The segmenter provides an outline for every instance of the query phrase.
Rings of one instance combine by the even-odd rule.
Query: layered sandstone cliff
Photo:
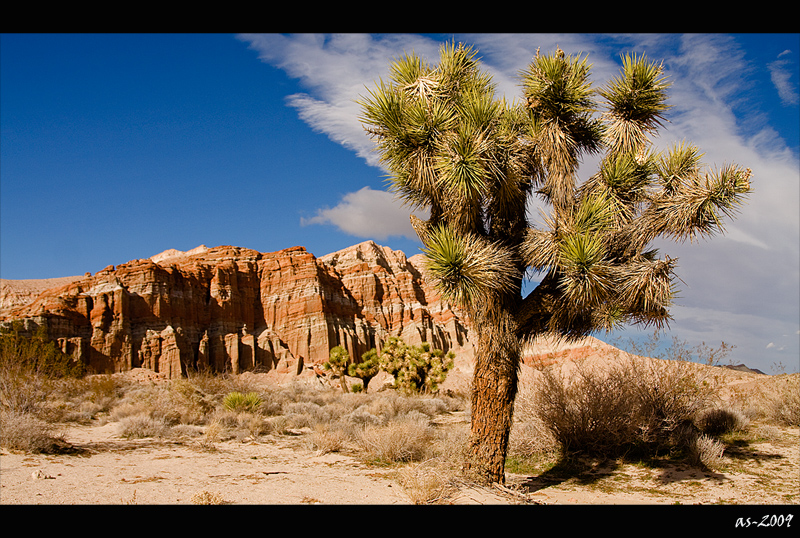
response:
[[[117,372],[144,367],[174,378],[194,368],[219,372],[265,371],[298,375],[327,359],[331,347],[344,344],[354,358],[392,336],[399,336],[413,345],[424,341],[444,350],[469,348],[466,322],[440,298],[422,277],[419,255],[411,258],[370,241],[318,258],[300,246],[269,253],[228,246],[209,248],[202,246],[187,252],[167,251],[149,259],[136,260],[83,277],[71,277],[31,299],[22,295],[12,281],[5,281],[0,323],[18,320],[30,331],[43,324],[65,351],[83,360],[94,372]]]

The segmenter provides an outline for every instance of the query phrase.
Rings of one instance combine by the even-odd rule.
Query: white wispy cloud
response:
[[[390,237],[403,237],[415,239],[416,235],[410,224],[409,213],[409,208],[402,206],[392,193],[364,187],[358,191],[346,194],[335,207],[318,209],[314,217],[301,219],[301,225],[333,225],[352,236],[384,240]],[[424,214],[419,215],[425,219]]]
[[[326,134],[334,141],[353,151],[371,165],[378,166],[377,157],[372,150],[373,144],[366,134],[358,118],[361,112],[358,102],[378,80],[389,75],[389,61],[407,51],[435,58],[438,54],[439,43],[423,36],[392,34],[379,37],[361,34],[312,35],[306,34],[285,35],[277,34],[244,34],[237,37],[258,53],[260,60],[284,71],[291,77],[297,79],[308,92],[287,95],[287,104],[297,109],[299,115],[313,130]]]
[[[786,50],[778,55],[778,59],[768,64],[768,68],[770,72],[772,81],[784,105],[788,106],[797,105],[800,100],[800,96],[796,85],[792,80],[792,73],[789,68],[791,64],[785,57],[792,54],[791,50]]]

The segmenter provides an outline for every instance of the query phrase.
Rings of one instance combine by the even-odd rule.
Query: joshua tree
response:
[[[348,371],[348,365],[350,362],[350,356],[348,351],[342,346],[336,346],[330,350],[329,356],[329,360],[322,365],[324,369],[332,371],[334,375],[339,377],[342,390],[346,393],[349,391],[346,381],[345,376]]]
[[[362,354],[361,362],[350,364],[348,368],[348,373],[351,377],[355,377],[362,380],[364,392],[368,392],[368,385],[371,379],[379,373],[380,369],[380,361],[376,349],[373,348]]]
[[[453,43],[442,46],[438,65],[429,65],[413,52],[392,63],[390,81],[380,81],[361,101],[363,126],[374,139],[394,191],[412,206],[429,210],[429,220],[411,219],[426,254],[426,270],[443,296],[466,311],[477,334],[472,397],[471,433],[464,471],[481,482],[503,482],[505,457],[512,420],[522,345],[543,335],[575,338],[628,323],[663,327],[669,319],[668,308],[674,295],[675,259],[660,256],[649,246],[659,235],[680,241],[723,231],[721,217],[731,217],[750,189],[750,172],[732,164],[719,170],[702,171],[698,148],[685,143],[657,152],[649,140],[664,120],[668,85],[661,66],[642,56],[623,55],[620,75],[601,89],[592,89],[588,59],[558,51],[550,55],[537,54],[521,76],[523,100],[511,103],[496,99],[491,78],[482,71],[474,49]],[[576,171],[584,155],[599,155],[598,172],[581,182]],[[543,224],[535,228],[527,219],[528,203],[537,197],[543,208]],[[527,272],[538,285],[523,297],[521,285]],[[599,115],[598,96],[606,104]]]
[[[418,346],[409,346],[397,337],[390,337],[383,345],[379,356],[380,367],[395,378],[395,386],[408,394],[421,392],[432,393],[437,391],[439,384],[445,380],[448,371],[452,368],[455,355],[452,351],[446,354],[440,349],[432,349],[429,343],[425,342]]]

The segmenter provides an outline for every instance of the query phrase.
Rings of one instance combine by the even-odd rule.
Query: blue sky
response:
[[[197,246],[235,245],[268,252],[300,244],[319,257],[369,238],[413,256],[420,247],[408,223],[408,212],[385,191],[384,174],[358,121],[357,98],[387,73],[390,60],[412,50],[435,62],[440,42],[454,38],[474,45],[501,92],[511,99],[519,96],[515,75],[527,65],[537,48],[588,54],[597,86],[616,75],[621,52],[641,52],[663,62],[672,84],[668,125],[655,142],[661,149],[683,139],[697,143],[710,166],[733,162],[753,169],[754,194],[726,235],[696,244],[659,243],[663,253],[679,258],[678,273],[682,281],[670,334],[692,345],[728,343],[737,346],[728,359],[773,373],[780,363],[790,372],[800,369],[800,195],[798,84],[799,34],[447,34],[241,35],[221,34],[1,34],[0,39],[0,279],[26,279],[78,275],[171,249],[188,250]],[[588,178],[596,162],[586,161],[580,175]],[[634,329],[613,336],[640,336]],[[532,204],[532,222],[539,217]]]

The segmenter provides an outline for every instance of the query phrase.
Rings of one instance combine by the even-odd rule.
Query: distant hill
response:
[[[754,373],[756,374],[767,375],[767,374],[757,369],[750,368],[743,364],[737,365],[719,365],[728,369],[744,372]]]

